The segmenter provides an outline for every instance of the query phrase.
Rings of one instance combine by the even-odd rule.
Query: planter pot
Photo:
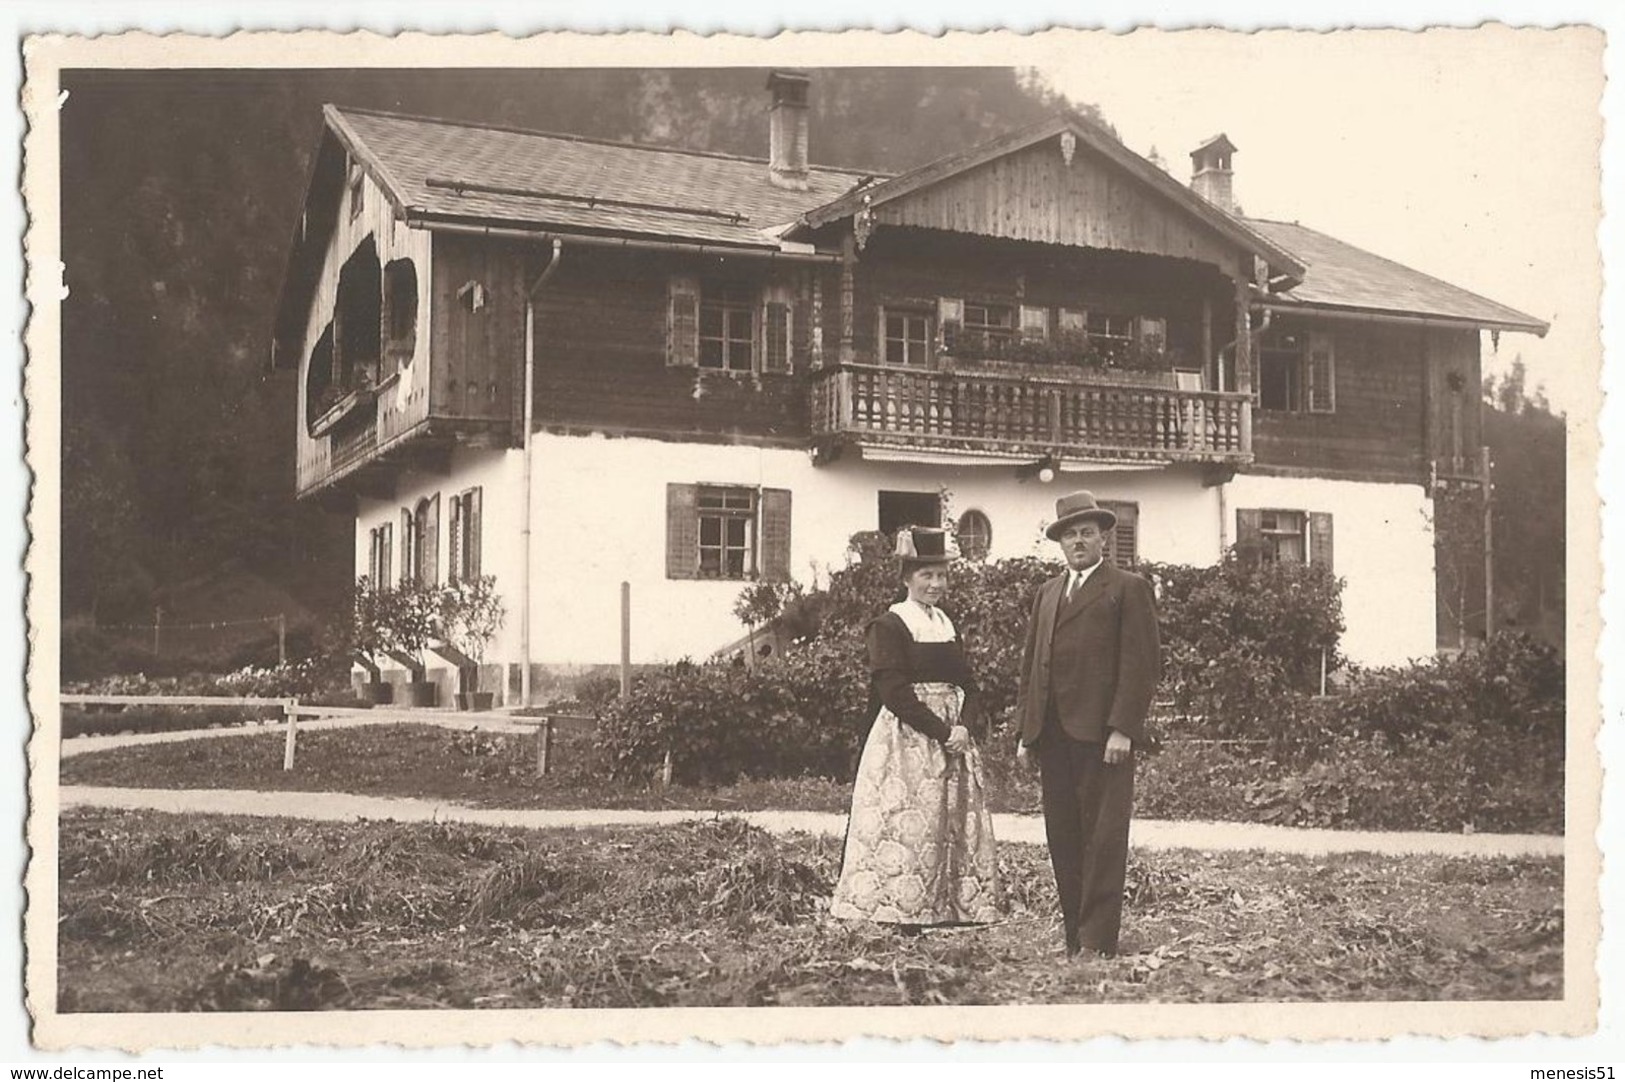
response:
[[[406,684],[407,698],[408,705],[415,707],[434,707],[437,703],[437,697],[438,687],[435,683],[426,681],[422,682],[413,681]]]
[[[361,684],[361,700],[372,705],[379,705],[392,703],[394,698],[394,686],[386,681],[366,681]]]
[[[458,710],[478,712],[488,711],[492,708],[494,701],[494,692],[486,691],[461,692],[456,695]]]

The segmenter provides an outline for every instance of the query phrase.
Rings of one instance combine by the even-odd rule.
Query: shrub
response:
[[[675,779],[687,783],[727,783],[742,777],[777,777],[810,774],[839,777],[849,772],[866,701],[853,650],[838,643],[814,643],[793,651],[779,663],[754,670],[738,666],[680,664],[640,680],[629,695],[606,704],[599,730],[614,776],[650,778],[670,751]]]
[[[1437,742],[1466,731],[1481,734],[1485,740],[1562,742],[1565,680],[1563,662],[1552,648],[1522,634],[1502,633],[1478,650],[1451,657],[1436,657],[1404,667],[1354,671],[1342,694],[1322,705],[1326,725],[1334,730],[1379,735],[1398,745],[1417,740]]]

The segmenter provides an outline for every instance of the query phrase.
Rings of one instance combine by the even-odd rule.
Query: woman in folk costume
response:
[[[945,531],[907,527],[898,534],[897,550],[908,597],[868,624],[867,637],[874,718],[861,757],[854,788],[841,874],[830,909],[833,916],[894,924],[909,932],[926,925],[990,922],[999,918],[1001,905],[990,813],[987,809],[981,756],[969,727],[979,723],[974,682],[954,626],[938,606],[947,586],[947,568],[954,556]]]

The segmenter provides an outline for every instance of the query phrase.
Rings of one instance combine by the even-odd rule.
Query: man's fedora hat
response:
[[[909,526],[898,531],[894,555],[903,559],[907,565],[916,566],[951,563],[959,554],[947,531],[940,528]]]
[[[1115,513],[1108,509],[1099,506],[1092,492],[1081,490],[1062,497],[1056,502],[1056,518],[1046,530],[1046,536],[1051,540],[1058,540],[1063,530],[1074,522],[1096,521],[1103,532],[1114,528],[1117,520]]]

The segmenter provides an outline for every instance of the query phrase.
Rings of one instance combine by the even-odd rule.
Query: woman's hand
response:
[[[960,755],[970,748],[971,740],[969,731],[964,725],[954,725],[945,743],[946,750],[951,754]]]

